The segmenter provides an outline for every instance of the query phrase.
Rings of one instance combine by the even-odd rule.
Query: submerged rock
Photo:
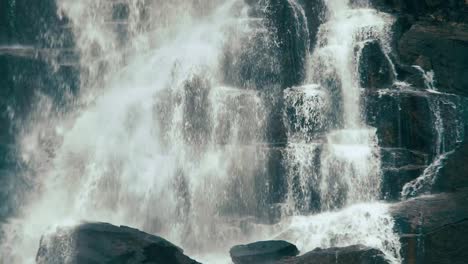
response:
[[[76,264],[87,263],[131,263],[178,264],[194,264],[199,263],[194,260],[184,255],[183,250],[163,238],[145,233],[133,228],[122,226],[120,227],[105,223],[87,223],[71,229],[62,229],[51,235],[42,237],[36,259],[37,264],[71,263]]]
[[[380,250],[368,247],[361,245],[354,245],[346,247],[338,248],[333,248],[325,249],[317,248],[301,256],[294,258],[287,259],[277,263],[286,264],[355,264],[385,264],[389,263],[385,258],[384,254]]]
[[[230,253],[232,259],[235,264],[250,264],[273,263],[278,261],[283,258],[288,257],[296,256],[299,252],[296,246],[292,244],[285,241],[262,241],[244,245],[238,245],[231,248]]]

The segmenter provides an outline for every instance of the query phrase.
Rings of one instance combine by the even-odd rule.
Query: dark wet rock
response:
[[[399,200],[401,197],[401,192],[404,185],[420,176],[429,163],[429,158],[427,154],[402,148],[381,148],[382,174],[382,195],[385,200]]]
[[[381,46],[378,41],[373,40],[364,43],[362,47],[360,47],[359,55],[359,63],[360,83],[361,87],[368,88],[381,88],[388,87],[392,84],[394,77],[392,68],[388,58],[387,58],[382,50]]]
[[[307,264],[311,263],[316,264],[387,264],[389,263],[385,258],[384,254],[379,250],[361,245],[348,246],[350,247],[334,248],[324,249],[318,248],[305,254],[298,257],[286,259],[283,261],[277,262],[283,264]]]
[[[403,148],[428,153],[432,151],[431,145],[434,140],[434,135],[432,126],[432,122],[427,122],[432,119],[428,101],[424,94],[412,93],[402,93],[389,91],[388,93],[370,92],[366,94],[365,103],[368,124],[376,128],[380,146],[386,148]]]
[[[377,92],[366,92],[365,105],[368,124],[377,128],[379,144],[382,148],[382,169],[383,173],[382,196],[388,200],[395,200],[400,198],[400,192],[405,184],[419,177],[429,165],[437,160],[440,154],[454,150],[461,143],[464,130],[463,125],[465,118],[463,114],[464,102],[460,97],[443,94],[437,94],[414,90],[413,88],[398,90],[389,90]],[[442,169],[446,177],[436,177],[438,183],[434,186],[429,184],[426,191],[436,190],[447,191],[450,187],[455,188],[455,181],[460,186],[465,187],[465,181],[458,168],[464,154],[460,153],[457,163],[451,161],[451,156],[446,160],[451,164],[450,169]],[[436,174],[439,166],[434,166],[435,172]]]
[[[445,20],[461,22],[468,21],[467,13],[468,5],[465,0],[390,0],[372,0],[373,6],[388,12],[395,12],[409,15],[419,19]]]
[[[431,263],[465,263],[468,258],[468,189],[461,189],[453,193],[444,193],[428,196],[424,196],[405,201],[394,205],[391,210],[396,222],[396,229],[400,234],[402,245],[401,253],[403,258],[403,263],[414,264]]]
[[[464,135],[465,133],[463,140],[456,149],[452,150],[454,151],[448,155],[443,167],[439,170],[439,175],[436,179],[434,187],[434,191],[441,192],[446,192],[455,191],[459,189],[468,187],[468,133],[467,126],[465,123]]]
[[[423,81],[421,73],[415,70],[411,65],[417,65],[426,71],[435,71],[436,86],[442,91],[464,96],[468,94],[466,89],[468,80],[464,73],[468,71],[467,61],[468,37],[467,30],[468,24],[468,3],[464,0],[452,0],[448,1],[436,0],[371,0],[373,6],[383,11],[392,13],[397,18],[392,30],[394,41],[392,56],[398,75],[398,79],[406,81],[416,87],[423,87]]]
[[[271,27],[277,35],[278,46],[281,51],[280,60],[282,68],[282,78],[281,82],[284,87],[290,87],[298,84],[305,79],[306,70],[306,64],[307,52],[310,45],[309,34],[306,17],[302,15],[304,11],[302,6],[293,1],[283,0],[269,0],[269,4],[267,6],[267,16],[271,22]]]
[[[436,85],[439,90],[445,92],[452,93],[464,96],[468,96],[468,75],[465,73],[468,72],[468,25],[464,24],[438,23],[417,23],[412,26],[402,37],[399,41],[398,50],[402,62],[408,65],[420,65],[425,71],[433,70],[437,81]]]
[[[307,54],[310,44],[307,22],[302,6],[291,1],[285,0],[251,0],[246,2],[251,6],[250,19],[251,34],[244,36],[235,34],[228,42],[222,63],[223,70],[226,83],[239,87],[255,88],[260,90],[269,89],[274,85],[280,85],[283,89],[300,83],[305,77],[305,69]]]
[[[296,256],[299,252],[295,245],[292,244],[285,241],[262,241],[244,245],[238,245],[231,248],[230,253],[232,259],[235,264],[260,264],[273,263],[278,261],[283,258],[288,257]]]
[[[315,46],[317,38],[317,34],[320,26],[325,20],[326,14],[326,9],[324,0],[316,0],[314,1],[302,0],[298,2],[301,2],[304,7],[305,12],[307,17],[309,35],[310,43],[310,50],[312,50]]]
[[[445,151],[449,151],[455,147],[463,131],[462,122],[463,124],[463,102],[462,98],[453,95],[432,93],[424,91],[419,91],[411,87],[407,88],[388,89],[390,90],[371,92],[366,92],[364,103],[366,111],[366,119],[368,124],[376,127],[380,146],[386,148],[404,148],[429,154],[431,159],[438,151],[441,146],[437,142],[441,143]],[[444,136],[438,135],[442,132]]]
[[[160,237],[148,234],[132,228],[122,226],[120,227],[105,223],[87,223],[72,229],[65,229],[59,230],[54,234],[42,237],[36,260],[38,264],[44,263],[45,264],[74,263],[79,264],[84,263],[155,263],[166,264],[170,263],[177,264],[194,264],[199,263],[194,260],[184,255],[182,250],[168,241]]]

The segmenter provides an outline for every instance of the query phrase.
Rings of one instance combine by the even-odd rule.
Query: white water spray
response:
[[[393,22],[392,16],[369,9],[369,4],[363,3],[357,7],[345,1],[325,0],[328,11],[327,21],[319,28],[316,48],[310,56],[307,82],[312,84],[287,89],[284,94],[286,104],[284,118],[288,133],[288,146],[286,150],[286,157],[288,173],[288,195],[282,214],[289,215],[297,215],[290,218],[291,227],[280,236],[295,242],[302,248],[309,249],[316,247],[344,246],[360,243],[381,249],[392,263],[399,263],[400,257],[398,239],[393,230],[393,222],[384,205],[370,204],[354,205],[379,200],[381,178],[379,148],[375,129],[367,126],[362,122],[360,105],[361,91],[358,64],[363,45],[368,41],[378,41],[387,59],[390,51],[390,37],[388,33]],[[318,210],[323,212],[314,216],[297,216],[312,210]],[[343,211],[330,213],[325,211],[345,207]],[[306,238],[299,235],[305,230],[309,234]],[[369,226],[373,226],[373,230],[362,231]],[[371,210],[364,214],[362,210]],[[347,214],[353,215],[348,219]]]
[[[76,110],[44,125],[43,119],[31,124],[32,130],[26,132],[21,143],[23,160],[34,171],[36,188],[23,207],[19,216],[3,227],[6,236],[3,240],[0,260],[7,263],[33,263],[40,236],[56,226],[76,224],[83,220],[108,222],[132,226],[161,235],[193,252],[222,248],[226,250],[240,235],[241,229],[227,228],[230,215],[249,214],[256,211],[258,191],[252,183],[257,171],[264,168],[258,148],[247,145],[263,141],[265,113],[261,99],[255,92],[226,87],[220,81],[220,61],[228,34],[251,34],[243,1],[207,1],[203,4],[180,1],[160,1],[150,4],[145,1],[78,1],[60,0],[58,4],[61,12],[70,19],[80,57],[82,87]],[[126,18],[115,17],[116,9],[125,10]],[[202,6],[207,14],[198,14]],[[43,151],[47,147],[51,147],[50,152]]]

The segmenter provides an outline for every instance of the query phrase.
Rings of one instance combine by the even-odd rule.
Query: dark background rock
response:
[[[388,201],[393,201],[401,199],[401,192],[404,185],[420,176],[429,163],[428,155],[424,153],[415,151],[411,151],[405,148],[381,148],[382,172],[382,182],[381,186],[382,198]]]
[[[403,63],[410,65],[418,65],[427,71],[434,70],[437,82],[437,87],[440,91],[457,94],[463,96],[468,96],[468,75],[466,74],[468,71],[468,25],[464,24],[453,24],[442,22],[436,23],[418,23],[413,25],[400,39],[398,49],[400,57]]]
[[[232,259],[235,264],[261,264],[274,263],[278,261],[283,258],[287,257],[296,256],[299,252],[296,246],[292,244],[285,241],[262,241],[244,245],[238,245],[233,247],[230,251],[230,255]]]
[[[56,233],[42,238],[36,259],[37,264],[52,264],[71,263],[75,264],[94,263],[124,263],[185,264],[194,264],[199,263],[194,260],[184,255],[182,250],[168,241],[160,237],[147,234],[136,229],[122,226],[120,227],[105,223],[86,223],[70,230],[60,230]]]

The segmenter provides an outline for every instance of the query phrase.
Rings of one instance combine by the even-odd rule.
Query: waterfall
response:
[[[328,12],[327,19],[319,28],[315,49],[309,57],[308,75],[303,85],[287,89],[284,93],[285,107],[283,115],[288,137],[288,144],[285,152],[288,181],[288,187],[286,201],[283,207],[284,223],[287,227],[279,236],[301,244],[303,248],[342,246],[357,243],[361,243],[381,249],[392,262],[399,263],[399,242],[392,229],[393,221],[386,211],[386,206],[378,203],[381,186],[380,151],[377,140],[376,129],[368,126],[362,121],[360,78],[358,64],[364,46],[373,40],[379,43],[389,64],[393,66],[389,58],[391,37],[388,33],[394,20],[391,16],[371,9],[369,4],[362,1],[353,4],[346,1],[329,0],[325,2]],[[352,227],[353,233],[347,241],[348,229],[333,221],[335,217]],[[302,216],[311,211],[322,213],[312,216]],[[371,230],[361,232],[356,230],[364,230],[369,226],[376,226]],[[305,229],[309,235],[305,238],[300,235]],[[330,213],[344,207],[341,211]],[[394,78],[396,73],[392,67]]]
[[[109,222],[137,227],[148,232],[157,233],[193,252],[222,248],[226,250],[242,231],[229,223],[245,215],[251,215],[259,211],[263,185],[254,185],[258,171],[263,171],[265,155],[261,145],[264,136],[265,112],[263,100],[256,91],[226,86],[222,81],[220,66],[227,39],[249,37],[255,29],[247,16],[248,9],[242,1],[153,1],[86,1],[58,0],[59,13],[68,18],[75,37],[77,51],[80,55],[81,91],[70,113],[44,115],[50,121],[36,120],[25,133],[20,143],[22,159],[35,175],[36,190],[25,203],[19,216],[3,227],[6,236],[2,245],[1,260],[8,263],[25,263],[34,259],[40,237],[56,226],[76,224],[83,220]]]
[[[285,90],[285,99],[287,104],[285,118],[287,124],[289,143],[287,156],[290,164],[290,204],[298,202],[292,197],[298,193],[294,187],[296,178],[299,178],[301,189],[313,188],[315,194],[321,202],[322,210],[325,210],[361,202],[378,200],[380,191],[380,160],[375,129],[367,126],[362,122],[360,105],[361,89],[359,81],[359,69],[355,66],[362,50],[362,44],[376,39],[381,43],[384,50],[390,46],[388,32],[393,20],[390,16],[368,8],[355,7],[345,1],[326,1],[328,11],[328,19],[319,29],[316,48],[311,55],[307,81],[314,84]],[[318,161],[309,165],[316,167],[314,171],[294,168],[296,163],[308,166],[303,157],[311,155],[320,146]],[[308,183],[303,179],[310,179],[314,177],[315,187],[313,182]]]
[[[399,242],[386,204],[379,203],[380,185],[380,157],[375,128],[367,126],[362,119],[358,62],[363,45],[370,41],[377,41],[388,56],[390,46],[388,33],[393,17],[372,9],[362,1],[357,5],[341,0],[326,0],[327,19],[319,29],[315,51],[308,51],[310,42],[306,41],[306,77],[302,84],[284,90],[283,124],[286,128],[287,146],[282,150],[283,161],[272,160],[285,168],[285,197],[272,199],[274,186],[282,184],[270,179],[268,168],[275,150],[267,136],[269,127],[271,90],[260,88],[252,65],[243,65],[245,56],[253,55],[247,61],[264,71],[262,77],[274,79],[280,58],[269,57],[271,50],[259,50],[269,55],[259,61],[250,50],[243,50],[243,41],[271,42],[264,49],[273,49],[280,45],[268,37],[271,33],[262,18],[252,18],[250,8],[243,0],[157,1],[135,0],[104,1],[88,0],[57,0],[60,16],[66,17],[74,38],[80,74],[80,92],[66,111],[56,111],[44,100],[37,109],[38,115],[25,128],[18,143],[20,161],[26,165],[34,190],[21,205],[20,213],[2,227],[3,236],[0,251],[0,263],[32,263],[41,237],[61,226],[72,226],[84,221],[101,221],[130,226],[164,237],[202,259],[227,251],[233,244],[260,239],[282,238],[298,244],[302,252],[321,247],[345,246],[359,243],[381,249],[394,264],[399,262]],[[287,0],[297,37],[309,37],[306,13],[297,0]],[[231,66],[239,69],[225,73],[226,53],[232,61]],[[245,74],[250,80],[237,80]]]

